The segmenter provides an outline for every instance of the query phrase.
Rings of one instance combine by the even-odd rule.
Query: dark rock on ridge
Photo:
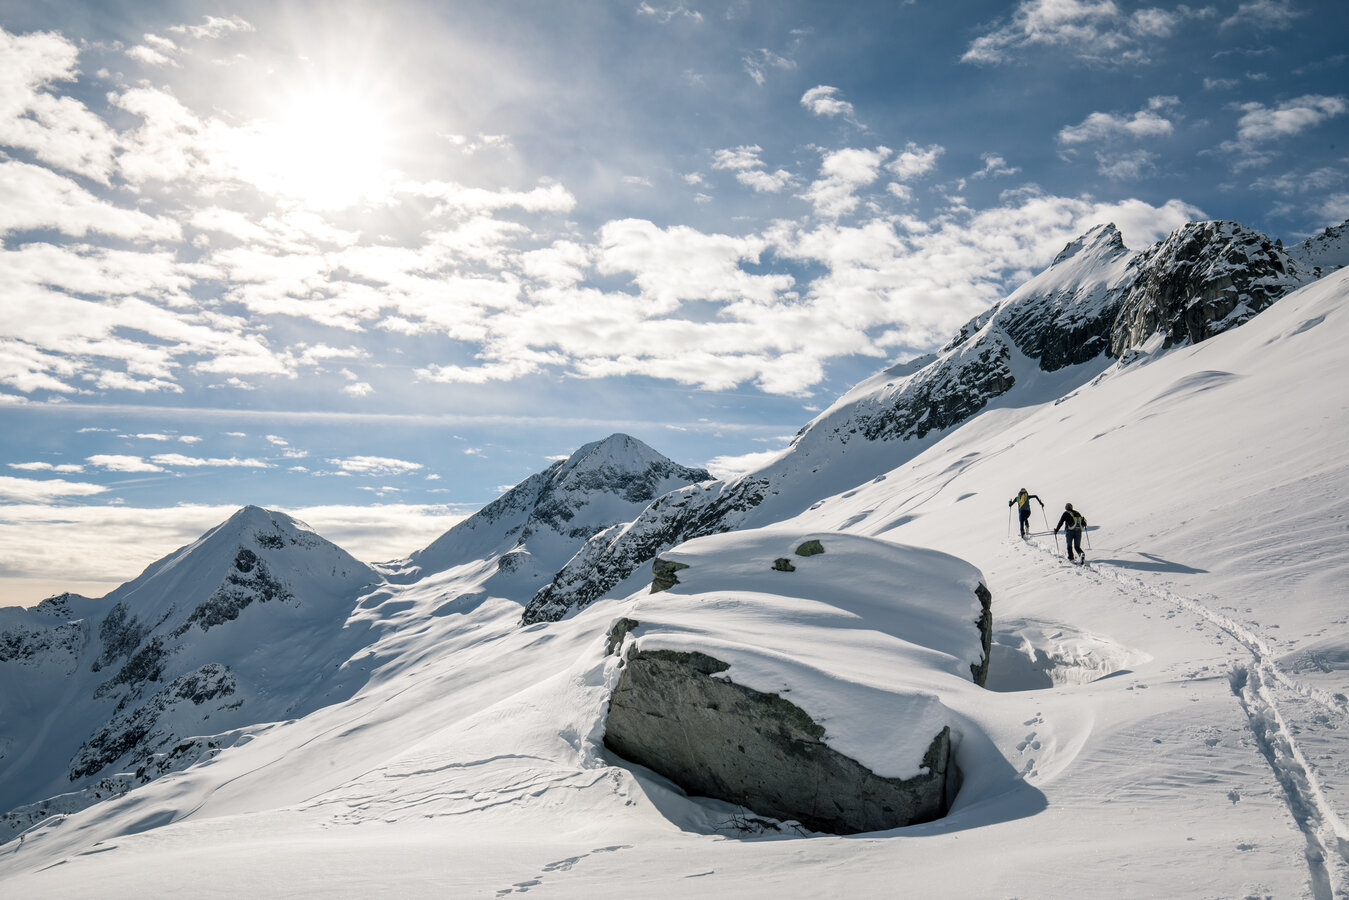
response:
[[[730,666],[706,654],[634,649],[628,656],[610,702],[604,743],[615,754],[666,776],[688,792],[742,805],[760,815],[797,822],[814,831],[843,834],[889,829],[935,819],[945,815],[948,779],[953,773],[949,726],[936,735],[922,761],[927,773],[905,780],[882,777],[824,743],[825,731],[801,709],[778,695],[760,692],[715,676]]]
[[[1134,259],[1129,267],[1136,274],[1126,293],[1110,335],[1110,354],[1115,357],[1146,342],[1155,333],[1164,335],[1164,348],[1183,343],[1197,343],[1240,325],[1307,280],[1300,267],[1283,248],[1264,235],[1233,222],[1215,221],[1187,224]]]

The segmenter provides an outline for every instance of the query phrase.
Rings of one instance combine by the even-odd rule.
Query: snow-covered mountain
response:
[[[10,834],[53,812],[68,812],[194,763],[237,740],[243,726],[289,718],[350,696],[362,683],[361,672],[345,664],[369,638],[364,628],[349,620],[357,601],[381,579],[378,573],[287,515],[249,506],[190,545],[149,566],[143,574],[98,601],[66,593],[32,609],[0,608],[0,809]]]
[[[185,682],[177,706],[195,716],[176,736],[225,735],[195,763],[110,798],[96,781],[127,775],[155,742],[88,775],[82,799],[19,810],[21,838],[0,844],[0,882],[6,893],[67,895],[381,893],[433,896],[541,891],[572,898],[699,892],[713,896],[885,895],[902,879],[915,896],[1334,897],[1349,893],[1349,754],[1349,619],[1340,607],[1349,568],[1349,390],[1349,271],[1315,276],[1312,243],[1287,251],[1226,223],[1199,223],[1136,255],[1104,227],[1069,245],[1051,267],[967,327],[941,352],[866,380],[816,418],[775,462],[732,482],[671,475],[673,489],[605,513],[645,454],[621,448],[599,456],[624,460],[560,505],[577,524],[572,532],[539,482],[481,520],[389,569],[345,568],[339,551],[282,517],[250,509],[103,600],[62,597],[0,618],[0,787],[11,790],[11,760],[51,755],[49,785],[24,796],[52,797],[90,735],[126,700],[128,710],[213,661],[230,668],[236,694],[202,700]],[[787,700],[821,729],[814,740],[891,777],[923,770],[919,752],[944,725],[958,788],[941,820],[847,838],[827,836],[696,795],[604,748],[608,705],[633,650],[704,653],[728,665],[712,677]],[[1088,515],[1088,566],[1069,566],[1049,529],[1067,499]],[[541,593],[500,566],[522,541],[531,558],[575,553]],[[1043,534],[1014,538],[1007,499],[1023,484],[1044,498]],[[968,676],[983,654],[971,630],[976,582],[993,592],[986,689]],[[1152,328],[1113,357],[1108,345],[1129,302]],[[652,558],[669,563],[675,586],[652,594]],[[251,671],[230,652],[259,641]],[[317,616],[309,633],[287,618],[309,609]],[[820,541],[823,554],[800,556],[805,539]]]
[[[887,370],[853,388],[802,430],[782,457],[742,477],[665,495],[625,527],[598,535],[533,598],[525,613],[525,622],[553,620],[614,590],[663,548],[700,536],[772,522],[803,511],[790,504],[809,503],[860,484],[913,457],[943,435],[984,410],[999,407],[1031,408],[1086,384],[1123,354],[1199,342],[1240,324],[1312,276],[1270,238],[1231,222],[1201,222],[1188,224],[1141,253],[1130,253],[1114,225],[1100,225],[1066,246],[1047,269],[969,323],[939,352]],[[1309,260],[1328,246],[1320,235],[1297,247],[1297,255]],[[806,495],[784,488],[808,475],[812,487]]]
[[[523,591],[532,594],[546,577],[553,575],[593,535],[632,519],[657,497],[694,483],[712,480],[707,470],[689,468],[673,462],[640,441],[625,434],[618,434],[584,445],[566,458],[531,476],[409,558],[383,567],[391,580],[405,583],[466,566],[491,574],[481,587],[511,597]]]

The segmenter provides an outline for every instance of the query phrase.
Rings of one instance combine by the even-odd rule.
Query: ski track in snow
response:
[[[1296,729],[1289,727],[1275,693],[1282,690],[1312,702],[1335,716],[1343,724],[1349,724],[1349,707],[1339,696],[1309,687],[1278,667],[1275,652],[1256,632],[1198,600],[1152,584],[1109,567],[1079,566],[1064,562],[1081,576],[1100,584],[1112,582],[1131,595],[1144,594],[1195,615],[1230,637],[1253,656],[1250,664],[1235,662],[1229,676],[1232,691],[1248,720],[1248,725],[1258,750],[1264,756],[1282,790],[1291,815],[1307,841],[1306,855],[1313,898],[1319,900],[1349,897],[1349,830],[1340,818],[1295,737]],[[1060,560],[1059,553],[1038,542],[1027,541],[1038,553]]]

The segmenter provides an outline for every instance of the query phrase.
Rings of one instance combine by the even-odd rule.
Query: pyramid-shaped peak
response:
[[[615,433],[603,439],[588,443],[579,448],[569,457],[568,462],[572,464],[582,464],[625,467],[631,463],[640,468],[652,462],[669,463],[669,459],[640,440],[624,433]]]
[[[1054,260],[1052,264],[1058,264],[1083,253],[1122,252],[1126,250],[1121,233],[1113,223],[1105,223],[1094,226],[1081,236],[1067,244]]]

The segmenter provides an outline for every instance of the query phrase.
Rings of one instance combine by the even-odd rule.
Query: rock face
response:
[[[840,834],[884,830],[936,819],[945,814],[951,747],[949,726],[935,736],[923,761],[927,773],[908,780],[882,778],[824,743],[825,730],[798,707],[778,695],[759,692],[715,676],[730,666],[704,653],[634,650],[628,657],[610,702],[604,742],[614,753],[668,777],[688,792],[739,804],[759,814],[799,822],[810,830]]]
[[[1110,353],[1117,358],[1129,349],[1143,345],[1153,334],[1163,334],[1163,347],[1199,342],[1241,324],[1308,279],[1297,262],[1270,238],[1233,222],[1202,222],[1185,225],[1135,259],[1130,268],[1134,275],[1111,331]]]
[[[522,621],[526,624],[561,619],[569,610],[583,608],[648,563],[661,551],[683,541],[733,530],[764,498],[767,483],[757,479],[742,479],[737,481],[695,485],[672,491],[656,499],[627,524],[616,525],[595,535],[555,574],[551,582],[535,594],[524,611]]]

